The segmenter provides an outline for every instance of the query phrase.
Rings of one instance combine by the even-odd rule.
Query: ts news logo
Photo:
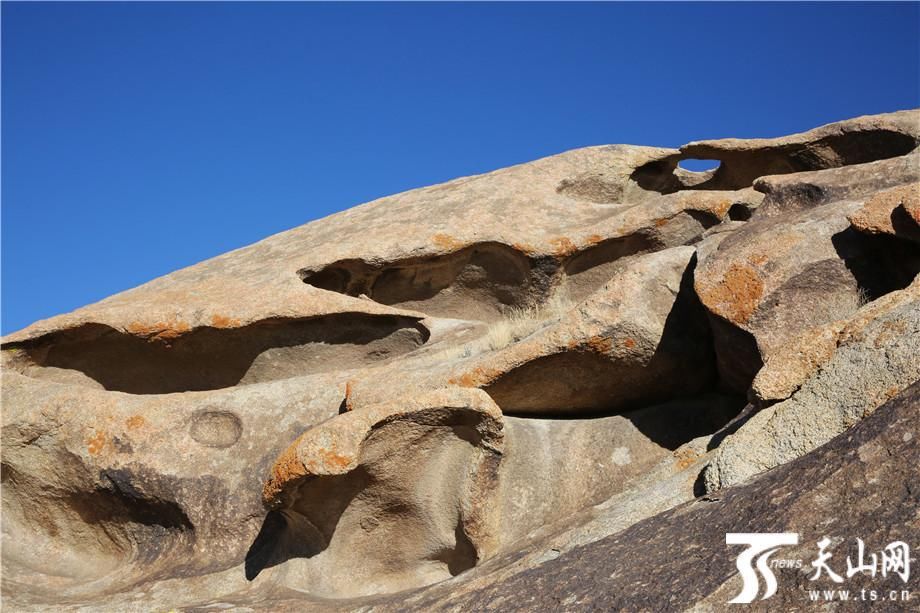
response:
[[[742,590],[730,603],[752,603],[761,592],[761,580],[764,587],[760,600],[766,600],[777,592],[777,581],[772,568],[787,568],[802,569],[807,568],[802,559],[770,559],[782,546],[799,545],[799,533],[781,533],[726,533],[726,544],[749,546],[737,557],[736,566],[743,580]],[[879,575],[882,580],[892,576],[899,576],[905,587],[909,582],[912,559],[909,544],[899,540],[891,542],[877,553],[866,553],[865,544],[861,538],[856,538],[856,558],[846,557],[845,578],[849,579],[855,575],[867,575],[874,579]],[[873,601],[877,600],[904,601],[911,599],[912,591],[908,589],[883,591],[872,589],[862,589],[857,592],[837,588],[830,590],[809,590],[809,597],[813,600],[850,600]],[[818,548],[817,556],[809,565],[814,568],[814,575],[807,578],[811,581],[830,581],[839,585],[846,581],[843,576],[834,571],[830,565],[833,554],[827,551],[833,541],[826,536],[816,543]]]
[[[765,589],[760,599],[765,600],[774,595],[777,589],[777,581],[769,565],[769,559],[780,547],[788,545],[797,545],[799,541],[799,533],[726,533],[726,544],[735,545],[748,545],[749,547],[739,555],[736,561],[736,565],[743,580],[743,589],[730,603],[752,603],[760,591],[760,582],[758,574],[764,579]]]

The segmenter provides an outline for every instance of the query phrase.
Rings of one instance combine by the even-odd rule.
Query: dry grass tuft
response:
[[[529,336],[538,330],[561,319],[565,314],[573,308],[574,304],[565,288],[559,288],[543,303],[528,307],[517,307],[508,309],[502,318],[490,324],[485,334],[472,342],[446,349],[439,357],[444,360],[463,359],[489,351],[494,351],[504,348]]]

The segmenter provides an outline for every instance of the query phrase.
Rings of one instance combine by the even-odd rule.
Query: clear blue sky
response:
[[[6,333],[269,235],[374,198],[587,145],[618,142],[670,146],[706,137],[779,135],[854,116],[920,106],[920,9],[918,4],[484,4],[2,3],[2,329]]]

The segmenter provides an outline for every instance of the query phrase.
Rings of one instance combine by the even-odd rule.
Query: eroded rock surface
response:
[[[920,111],[905,111],[844,121],[782,138],[706,140],[671,149],[614,145],[580,149],[506,169],[376,200],[190,267],[76,311],[33,324],[2,339],[3,599],[8,610],[528,610],[551,603],[558,609],[723,610],[739,583],[723,533],[796,530],[804,535],[797,554],[820,537],[813,526],[831,523],[840,536],[917,540],[916,450],[920,337],[920,204]],[[803,604],[804,578],[785,572],[774,604],[793,610]],[[678,166],[686,158],[717,159],[719,168],[695,174]],[[872,513],[887,492],[903,514]]]
[[[771,599],[745,606],[755,611],[814,611],[809,589],[831,590],[840,587],[826,575],[812,583],[818,541],[830,536],[832,544],[830,566],[845,575],[847,557],[857,560],[856,538],[862,539],[868,551],[880,550],[892,542],[916,543],[920,536],[916,514],[920,509],[920,495],[913,486],[920,477],[918,430],[920,426],[920,385],[915,385],[860,424],[811,453],[770,472],[748,484],[726,490],[721,498],[692,501],[640,522],[616,534],[575,548],[471,590],[459,581],[405,597],[401,603],[383,603],[372,610],[462,611],[473,610],[529,611],[549,603],[565,611],[591,610],[724,611],[743,586],[734,563],[735,553],[743,547],[725,545],[726,532],[799,532],[799,545],[781,548],[783,558],[803,561],[805,568],[775,568],[778,590]],[[906,583],[895,573],[885,577],[856,574],[846,586],[854,595],[865,589],[887,594],[904,590]],[[890,602],[891,610],[910,610],[900,602]]]
[[[838,338],[836,351],[789,399],[766,408],[755,414],[722,442],[705,475],[706,485],[709,491],[743,482],[752,476],[801,456],[852,426],[890,398],[920,379],[920,362],[917,349],[920,345],[920,303],[915,290],[910,296],[890,304],[888,311],[859,326],[851,326]]]

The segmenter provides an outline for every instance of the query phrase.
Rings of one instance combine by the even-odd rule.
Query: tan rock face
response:
[[[851,224],[851,218],[861,219],[864,200],[873,198],[873,192],[894,184],[914,181],[920,169],[920,158],[911,155],[891,160],[810,173],[802,173],[758,180],[758,185],[771,190],[749,222],[732,234],[715,234],[698,246],[699,263],[695,278],[696,293],[711,314],[720,373],[727,385],[740,392],[745,390],[765,360],[782,350],[793,340],[819,326],[850,317],[862,304],[909,285],[920,269],[917,249],[899,235],[864,232]],[[910,186],[893,190],[897,194],[906,193]]]
[[[783,465],[806,467],[821,444],[849,450],[840,437],[865,417],[891,421],[879,407],[920,378],[917,305],[920,111],[907,111],[844,121],[783,138],[703,141],[672,149],[612,145],[580,149],[498,171],[379,199],[187,268],[68,314],[42,321],[2,339],[3,603],[16,610],[226,608],[266,610],[457,608],[495,593],[506,608],[530,601],[503,586],[532,585],[515,577],[555,577],[554,603],[582,597],[575,577],[559,580],[583,546],[596,553],[601,539],[646,539],[646,526],[670,526],[670,509],[699,495],[745,497],[757,473]],[[597,600],[633,610],[658,606],[617,596],[637,578],[622,570],[603,581]],[[718,169],[694,174],[677,166],[688,157],[720,160]],[[731,519],[693,506],[688,515],[719,523]],[[639,541],[617,541],[614,550],[635,555]],[[920,508],[917,500],[902,502],[907,517]]]
[[[691,396],[708,388],[714,376],[708,330],[690,283],[694,250],[688,246],[632,257],[608,283],[570,311],[559,321],[486,358],[470,371],[457,377],[458,384],[482,386],[506,413],[524,414],[545,413],[570,414],[579,411],[591,412],[623,410],[673,398]]]
[[[920,241],[920,183],[913,183],[881,192],[870,198],[862,208],[850,217],[850,221],[854,228],[869,234],[886,234],[900,236],[916,241]]]
[[[360,408],[311,428],[277,458],[263,491],[263,501],[274,514],[269,522],[284,518],[281,530],[268,523],[249,558],[249,576],[255,578],[265,565],[287,562],[290,557],[302,558],[294,587],[324,596],[353,596],[400,590],[444,579],[468,569],[495,551],[498,533],[496,495],[497,470],[504,444],[500,411],[484,392],[455,388],[387,405]],[[381,556],[381,543],[386,543],[387,553]]]
[[[826,362],[801,378],[801,387],[788,399],[764,409],[752,417],[722,443],[705,474],[706,486],[710,491],[740,483],[752,476],[796,458],[825,443],[869,414],[888,400],[920,379],[920,361],[916,350],[920,347],[920,304],[916,285],[887,301],[886,308],[873,313],[871,319],[857,317],[846,325],[837,338],[837,347],[829,359],[818,353]]]
[[[207,326],[192,330],[185,327],[135,327],[122,332],[100,324],[89,324],[20,344],[22,367],[33,376],[55,380],[62,377],[92,387],[135,394],[160,394],[217,389],[306,375],[331,369],[360,368],[415,349],[427,340],[429,332],[412,317],[348,313],[305,318],[264,320],[245,326],[230,328]]]

